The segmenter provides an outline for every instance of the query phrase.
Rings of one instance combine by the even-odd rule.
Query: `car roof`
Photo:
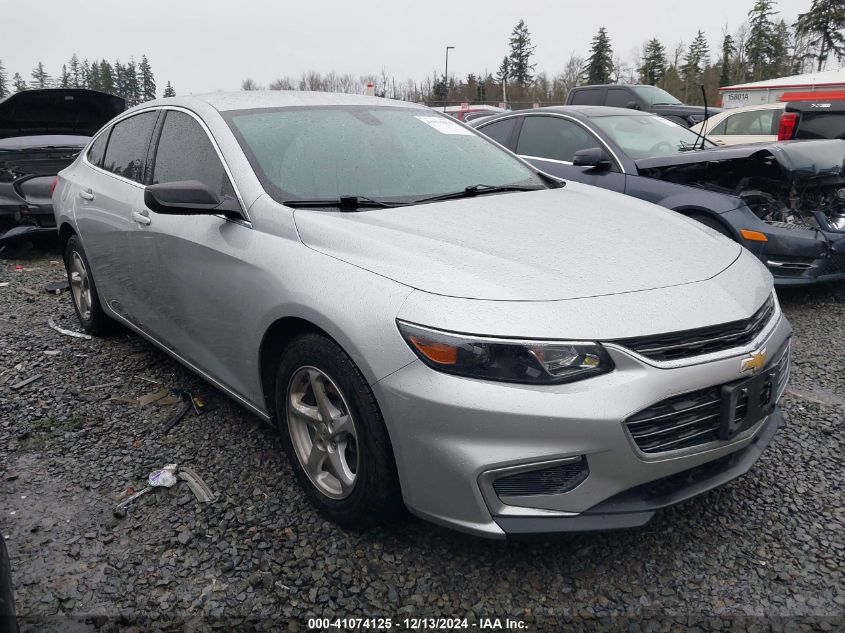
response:
[[[635,116],[658,116],[652,113],[626,108],[603,106],[577,105],[568,105],[564,106],[552,106],[506,112],[491,118],[483,119],[485,123],[501,117],[517,115],[534,114],[564,114],[577,117],[589,119],[610,116],[628,115]]]
[[[181,106],[190,108],[199,104],[205,104],[221,112],[265,108],[321,106],[360,106],[403,107],[430,110],[425,106],[410,102],[352,94],[300,91],[265,90],[267,91],[256,91],[218,92],[204,94],[165,98],[143,103],[141,107],[168,105]]]
[[[755,105],[745,106],[734,108],[727,108],[717,114],[731,114],[741,112],[771,109],[785,109],[786,104],[782,102],[778,102],[776,103],[759,104]]]

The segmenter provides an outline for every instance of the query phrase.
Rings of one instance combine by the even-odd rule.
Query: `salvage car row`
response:
[[[791,335],[765,266],[781,256],[778,230],[815,236],[810,268],[777,281],[806,282],[834,278],[827,263],[837,251],[836,221],[819,208],[823,199],[834,217],[843,155],[840,141],[739,151],[709,147],[705,139],[655,115],[608,108],[541,109],[472,122],[519,157],[460,122],[419,105],[350,95],[251,92],[167,99],[138,106],[110,121],[58,177],[52,200],[77,316],[86,331],[103,335],[119,323],[148,339],[278,428],[295,474],[316,507],[343,525],[363,527],[394,517],[403,507],[440,524],[490,537],[639,526],[658,510],[731,481],[752,467],[782,422],[777,402],[788,383]],[[780,203],[767,218],[753,210],[751,191]],[[789,217],[833,226],[788,229]]]

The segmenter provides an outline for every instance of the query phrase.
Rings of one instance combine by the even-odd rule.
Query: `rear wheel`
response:
[[[386,428],[372,392],[352,360],[331,340],[318,334],[307,334],[294,339],[283,352],[276,378],[276,405],[282,442],[296,476],[312,503],[324,514],[339,524],[353,528],[365,528],[385,521],[397,515],[403,508],[393,454]]]
[[[69,238],[65,248],[64,259],[73,304],[78,318],[83,329],[90,334],[99,335],[107,334],[115,329],[117,323],[105,314],[100,303],[94,281],[91,275],[91,268],[78,237],[74,235]]]

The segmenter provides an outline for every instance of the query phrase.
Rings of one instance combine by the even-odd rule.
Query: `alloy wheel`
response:
[[[294,373],[289,383],[287,393],[287,423],[293,447],[299,461],[311,482],[323,494],[334,499],[343,499],[349,496],[354,488],[359,470],[359,454],[356,425],[343,394],[334,381],[319,369],[312,367],[302,367]]]
[[[90,280],[86,267],[82,258],[78,252],[74,251],[70,254],[70,259],[68,267],[69,271],[69,279],[73,300],[78,310],[81,317],[85,322],[91,319],[92,299]]]

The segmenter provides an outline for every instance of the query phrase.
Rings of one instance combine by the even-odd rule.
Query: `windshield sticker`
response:
[[[416,116],[417,119],[444,134],[459,135],[473,135],[473,132],[463,127],[456,122],[451,121],[446,118],[438,116]]]

